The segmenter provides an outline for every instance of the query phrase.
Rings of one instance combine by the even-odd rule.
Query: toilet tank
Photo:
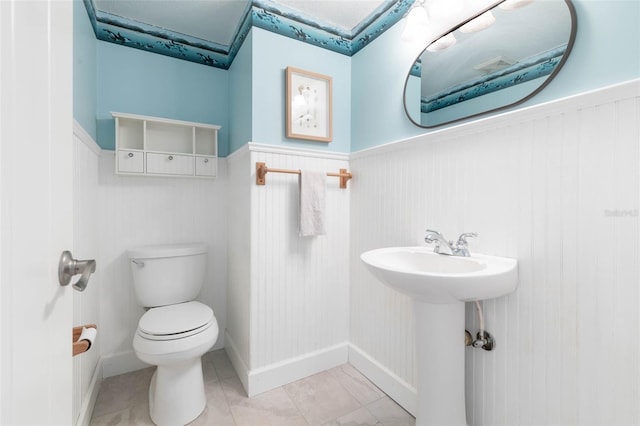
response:
[[[134,291],[139,305],[146,307],[153,307],[174,304],[193,300],[198,296],[204,281],[208,249],[206,245],[201,243],[183,244],[144,246],[129,249],[127,252],[133,276]]]

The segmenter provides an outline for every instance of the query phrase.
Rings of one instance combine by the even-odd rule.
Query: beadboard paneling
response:
[[[132,345],[133,336],[138,322],[144,311],[137,303],[133,291],[130,267],[126,254],[128,248],[141,245],[192,242],[197,241],[207,243],[209,250],[206,280],[198,300],[212,307],[221,331],[226,325],[226,246],[227,242],[226,219],[226,162],[220,159],[218,178],[214,180],[202,179],[127,176],[114,175],[114,152],[104,150],[100,160],[99,180],[100,242],[101,255],[100,316],[102,342],[101,353],[104,358],[124,356],[135,361]],[[105,375],[120,374],[124,367],[116,365],[111,367],[111,361],[105,365]],[[222,330],[214,349],[223,346]]]
[[[323,350],[348,341],[348,315],[349,281],[348,246],[350,204],[349,199],[350,189],[340,189],[338,178],[327,178],[326,210],[326,235],[314,237],[299,237],[298,232],[298,176],[288,174],[268,173],[266,186],[251,185],[251,316],[250,320],[251,336],[250,340],[251,350],[249,365],[252,370],[262,368],[307,354]],[[261,161],[273,168],[331,171],[338,172],[340,168],[348,168],[348,160],[307,154],[296,152],[251,150],[251,165]]]
[[[73,291],[73,325],[98,324],[99,333],[90,350],[73,358],[73,422],[79,425],[88,424],[91,416],[92,403],[91,398],[98,394],[92,379],[98,367],[102,334],[99,319],[100,308],[99,303],[101,268],[99,253],[98,216],[98,162],[100,149],[86,132],[76,123],[74,127],[73,159],[74,175],[73,199],[74,237],[72,253],[76,259],[95,259],[97,263],[96,271],[91,276],[87,288],[82,292]]]
[[[237,365],[236,370],[247,370],[249,363],[249,335],[250,304],[251,240],[250,213],[251,209],[251,184],[255,185],[255,176],[252,183],[252,171],[249,151],[246,147],[237,151],[231,156],[227,158],[229,180],[228,199],[227,205],[228,211],[228,274],[227,297],[227,331],[230,341],[225,342],[232,361],[234,360],[232,350],[236,351],[242,365]],[[246,375],[238,373],[242,379]]]
[[[302,238],[298,234],[298,177],[290,174],[268,173],[265,186],[255,185],[255,162],[265,162],[270,168],[333,171],[348,167],[347,155],[342,154],[322,153],[310,150],[292,149],[250,143],[228,158],[230,182],[229,215],[229,259],[228,308],[229,314],[227,351],[249,395],[254,395],[347,361],[349,276],[349,189],[340,189],[338,178],[327,177],[326,217],[326,235]]]
[[[640,331],[639,326],[639,196],[640,84],[636,81],[612,88],[427,134],[403,143],[353,154],[350,166],[357,178],[351,188],[351,343],[405,381],[415,386],[415,369],[412,308],[407,298],[394,292],[373,278],[359,261],[359,254],[369,249],[386,246],[420,244],[427,227],[439,230],[452,240],[461,232],[476,231],[479,237],[470,241],[471,251],[519,259],[519,285],[513,295],[483,302],[487,330],[495,336],[498,345],[492,353],[467,348],[467,414],[469,425],[607,424],[628,425],[640,423],[639,400]],[[475,333],[478,328],[473,304],[467,304],[467,328]]]

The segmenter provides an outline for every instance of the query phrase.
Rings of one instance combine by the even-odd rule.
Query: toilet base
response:
[[[201,356],[191,360],[167,365],[159,365],[152,378],[149,390],[149,404],[151,420],[158,426],[171,425],[185,425],[194,420],[202,413],[206,405],[206,400],[201,362]]]

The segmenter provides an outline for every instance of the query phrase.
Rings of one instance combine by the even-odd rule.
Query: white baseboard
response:
[[[83,398],[82,404],[78,418],[76,422],[76,426],[89,426],[102,381],[103,376],[102,359],[99,360],[93,373],[91,381],[88,388],[87,393]]]
[[[326,348],[257,369],[249,370],[244,361],[240,358],[232,338],[226,333],[225,338],[225,349],[249,397],[253,396],[340,365],[348,363],[348,343],[343,343]]]
[[[247,392],[250,397],[309,376],[346,363],[348,362],[348,343],[347,342],[336,345],[293,358],[261,368],[249,371]]]
[[[242,359],[233,340],[225,329],[224,339],[225,343],[225,350],[245,390],[248,394],[249,383],[248,382],[249,370],[245,363]]]
[[[416,389],[396,375],[356,346],[350,343],[348,354],[349,363],[362,373],[366,377],[406,410],[410,413],[415,416],[417,411],[417,393]]]
[[[134,351],[127,351],[106,356],[102,358],[103,366],[103,378],[106,378],[150,367],[150,365],[139,360]]]
[[[108,355],[101,358],[103,374],[102,378],[106,378],[150,367],[150,365],[139,360],[134,351],[132,350]],[[224,340],[219,338],[215,345],[209,351],[213,351],[224,348]]]

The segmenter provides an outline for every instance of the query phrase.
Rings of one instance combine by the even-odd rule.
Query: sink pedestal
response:
[[[475,254],[469,257],[439,255],[426,247],[390,247],[371,250],[361,254],[361,259],[378,279],[392,288],[413,298],[416,323],[417,412],[416,421],[417,426],[466,426],[465,391],[465,350],[464,341],[465,319],[465,301],[490,299],[503,296],[516,290],[518,276],[516,259]]]
[[[465,319],[465,302],[446,304],[435,304],[425,303],[414,299],[414,308],[417,356],[417,407],[416,426],[466,426],[465,389],[465,348],[464,341]]]

